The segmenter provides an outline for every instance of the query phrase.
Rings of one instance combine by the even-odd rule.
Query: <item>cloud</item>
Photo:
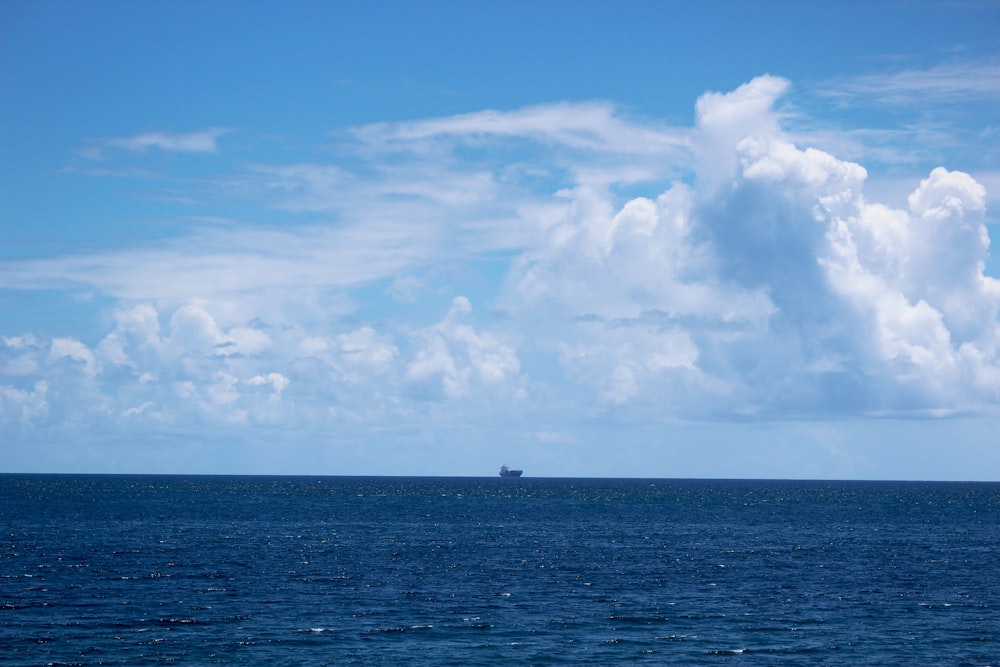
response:
[[[335,340],[335,345],[345,365],[356,367],[360,367],[373,372],[387,372],[398,356],[398,349],[392,342],[385,337],[379,335],[371,326],[364,326],[356,330],[343,334],[338,335]]]
[[[473,389],[499,386],[516,378],[521,368],[515,351],[486,332],[480,332],[464,321],[471,312],[471,304],[466,297],[456,297],[445,317],[438,325],[419,334],[417,350],[405,369],[404,380],[411,393],[421,397],[443,396],[454,399],[468,396]]]
[[[271,372],[266,374],[257,375],[249,379],[246,383],[252,386],[261,386],[270,385],[277,396],[281,394],[286,389],[290,383],[290,379],[279,373]]]
[[[917,105],[923,107],[945,105],[950,106],[1000,98],[1000,62],[968,62],[956,61],[922,69],[906,69],[891,73],[882,73],[835,79],[828,84],[819,87],[816,92],[845,104],[874,104]]]
[[[3,280],[6,285],[31,289],[91,285],[106,294],[135,301],[159,297],[173,300],[208,299],[242,290],[309,288],[346,288],[416,272],[444,260],[464,261],[471,255],[518,250],[531,243],[538,229],[531,210],[548,204],[535,191],[553,180],[564,180],[563,167],[533,169],[525,163],[510,164],[487,156],[470,164],[462,157],[465,134],[430,134],[441,145],[435,150],[416,149],[424,140],[419,138],[406,159],[372,150],[383,143],[382,133],[393,135],[394,129],[378,126],[359,135],[371,138],[350,148],[370,162],[357,174],[340,165],[305,163],[278,165],[254,164],[238,174],[217,180],[218,197],[231,197],[280,212],[277,224],[205,224],[184,235],[150,246],[121,251],[11,262]],[[652,167],[637,172],[634,164],[618,169],[609,163],[600,169],[589,168],[585,176],[598,184],[647,177]],[[527,142],[542,142],[547,125],[525,127],[515,122]],[[286,225],[288,215],[321,214],[321,220],[306,224]],[[615,121],[621,133],[642,133],[641,126]],[[608,151],[615,147],[614,132],[598,132]],[[489,134],[493,146],[509,140],[507,135]],[[441,159],[441,151],[452,156]]]
[[[132,136],[95,139],[79,152],[86,157],[103,158],[109,150],[141,153],[156,149],[166,152],[183,153],[216,153],[218,149],[218,138],[233,131],[227,128],[211,128],[189,133],[175,133],[159,131],[142,133]]]
[[[165,241],[156,247],[69,257],[11,262],[4,282],[6,286],[38,289],[63,287],[67,284],[94,286],[103,293],[130,300],[165,298],[179,301],[214,298],[243,291],[250,292],[272,288],[349,287],[388,277],[422,264],[432,240],[421,235],[422,227],[389,220],[339,229],[322,226],[300,227],[294,231],[280,231],[264,228],[242,227],[236,231],[208,228],[180,239]]]
[[[995,170],[990,151],[983,148],[993,143],[990,111],[1000,100],[1000,60],[953,60],[923,69],[915,68],[838,78],[817,83],[803,92],[799,108],[809,108],[814,114],[802,127],[807,131],[792,133],[797,143],[805,142],[847,159],[864,161],[870,167],[891,166],[896,177],[905,172],[910,181],[946,160],[977,173]]]
[[[788,82],[765,76],[729,94],[711,93],[699,100],[698,169],[693,187],[678,184],[655,200],[636,198],[616,208],[607,196],[582,189],[568,195],[572,201],[543,244],[526,253],[515,267],[504,303],[517,320],[546,323],[530,330],[536,343],[559,349],[559,358],[570,377],[589,384],[609,403],[646,402],[681,416],[861,414],[925,414],[982,409],[996,404],[998,282],[982,274],[989,240],[984,222],[984,189],[967,174],[936,168],[911,195],[907,212],[865,201],[866,169],[820,150],[795,146],[781,127],[781,115],[772,109]]]
[[[652,325],[617,326],[599,322],[580,324],[574,342],[562,343],[560,351],[560,361],[575,380],[590,386],[603,399],[614,404],[624,404],[643,395],[653,387],[657,387],[658,401],[679,400],[680,396],[662,390],[671,385],[676,387],[704,382],[697,370],[698,350],[689,333],[677,327],[664,327]]]
[[[3,419],[12,424],[120,425],[122,429],[243,428],[256,424],[329,433],[346,424],[368,428],[433,429],[465,420],[526,421],[524,432],[564,433],[563,423],[583,415],[639,415],[651,420],[808,419],[835,416],[919,416],[994,411],[1000,399],[1000,285],[983,272],[989,249],[986,188],[967,172],[933,167],[914,178],[895,206],[871,195],[869,169],[830,150],[827,131],[812,132],[783,100],[797,92],[785,78],[764,75],[728,92],[709,92],[696,101],[694,126],[677,128],[626,116],[609,103],[565,103],[363,127],[334,136],[340,153],[326,161],[246,164],[198,188],[216,188],[212,206],[267,211],[253,224],[234,216],[150,245],[5,263],[5,289],[84,289],[109,299],[97,336],[6,331],[0,357]]]
[[[16,424],[26,428],[48,413],[48,405],[46,398],[49,384],[45,381],[38,381],[29,389],[19,389],[13,386],[5,385],[0,385],[0,419],[5,425]]]
[[[519,364],[513,349],[491,333],[470,323],[471,305],[466,297],[457,297],[443,319],[435,324],[387,333],[367,325],[329,335],[317,335],[288,325],[265,334],[260,326],[227,326],[226,304],[191,303],[163,312],[146,303],[116,310],[111,317],[112,327],[94,347],[73,338],[4,337],[0,360],[6,381],[0,384],[0,419],[10,426],[62,432],[69,429],[114,428],[188,429],[193,427],[244,428],[255,425],[326,428],[331,419],[362,421],[415,414],[416,404],[476,401],[484,388],[493,397],[513,396],[520,386]]]
[[[370,146],[384,150],[427,150],[430,141],[442,139],[460,139],[467,142],[508,141],[519,138],[534,140],[544,144],[595,152],[628,154],[632,159],[641,154],[674,154],[688,147],[687,133],[675,129],[637,124],[621,118],[614,106],[608,103],[558,103],[529,107],[510,112],[490,110],[442,118],[396,123],[373,124],[355,130],[354,134]]]
[[[51,360],[55,362],[64,359],[68,359],[80,363],[81,371],[86,377],[91,378],[95,376],[98,370],[96,358],[89,348],[79,341],[69,338],[56,338],[51,342],[49,355]]]
[[[1000,304],[1000,282],[982,274],[989,241],[984,219],[984,188],[967,174],[937,168],[909,195],[909,211],[891,211],[876,205],[859,205],[837,217],[828,233],[831,254],[820,259],[834,287],[862,322],[868,335],[861,339],[868,361],[883,372],[878,384],[894,398],[885,403],[904,401],[924,410],[966,410],[995,403],[1000,396],[1000,385],[996,384],[1000,347],[997,317]]]

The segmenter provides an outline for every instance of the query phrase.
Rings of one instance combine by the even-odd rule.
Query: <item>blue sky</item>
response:
[[[505,462],[531,475],[1000,480],[1000,263],[988,253],[1000,217],[1000,5],[994,2],[803,3],[501,2],[4,2],[0,17],[0,471],[481,475]]]

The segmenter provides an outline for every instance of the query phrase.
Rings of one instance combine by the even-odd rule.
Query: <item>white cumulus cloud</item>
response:
[[[417,351],[406,367],[405,380],[414,392],[434,398],[441,391],[447,398],[460,398],[466,396],[477,386],[499,385],[516,377],[520,370],[520,365],[515,351],[487,332],[479,331],[464,321],[471,311],[471,305],[466,297],[455,297],[445,317],[438,325],[419,334]]]

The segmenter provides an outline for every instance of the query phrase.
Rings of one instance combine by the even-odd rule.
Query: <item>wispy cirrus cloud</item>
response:
[[[610,153],[626,153],[632,155],[674,153],[691,148],[688,132],[677,128],[659,127],[650,123],[632,122],[625,118],[613,104],[600,102],[574,103],[569,102],[534,106],[512,111],[488,110],[448,117],[427,119],[408,122],[371,124],[355,130],[354,134],[369,145],[391,149],[403,146],[413,147],[415,142],[446,137],[461,138],[467,141],[486,141],[492,139],[528,138],[549,145],[560,145],[571,149]]]
[[[1000,61],[946,63],[923,69],[909,69],[892,72],[837,78],[817,88],[816,93],[844,104],[856,105],[881,104],[931,106],[953,105],[979,101],[1000,100]]]
[[[77,151],[78,154],[91,159],[103,159],[110,151],[123,151],[131,153],[142,153],[153,149],[175,153],[215,153],[219,151],[218,142],[219,137],[234,131],[230,128],[217,127],[186,133],[180,133],[161,131],[151,131],[123,137],[109,137],[93,139]]]
[[[9,263],[2,286],[31,289],[49,289],[61,286],[92,286],[102,293],[129,300],[156,299],[179,300],[203,298],[218,298],[265,289],[332,288],[345,289],[403,272],[427,260],[426,228],[390,222],[341,229],[319,226],[300,227],[291,232],[244,226],[237,230],[206,228],[193,234],[145,248]]]
[[[798,143],[808,143],[841,157],[862,162],[872,169],[874,188],[886,189],[885,178],[897,178],[904,174],[909,181],[919,178],[935,166],[943,165],[966,170],[978,176],[996,170],[996,135],[992,111],[1000,102],[1000,61],[993,59],[951,61],[926,68],[912,68],[827,79],[796,91],[795,109],[801,113],[789,135]],[[997,194],[990,192],[987,197],[994,202]]]

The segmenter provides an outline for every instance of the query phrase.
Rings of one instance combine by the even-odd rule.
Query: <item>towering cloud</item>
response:
[[[539,333],[552,335],[569,374],[590,382],[599,393],[611,401],[645,400],[685,416],[722,415],[910,414],[973,410],[995,404],[998,394],[996,341],[999,282],[982,274],[989,240],[984,221],[984,189],[966,174],[936,168],[909,197],[909,212],[865,201],[866,169],[813,148],[796,146],[783,131],[774,103],[789,87],[785,80],[763,76],[728,94],[708,93],[697,102],[698,126],[692,136],[695,172],[689,184],[678,183],[654,201],[638,197],[615,209],[611,197],[582,188],[567,193],[563,217],[552,226],[544,244],[527,252],[516,266],[507,304],[526,319],[548,321],[560,312],[564,326],[549,326]]]

